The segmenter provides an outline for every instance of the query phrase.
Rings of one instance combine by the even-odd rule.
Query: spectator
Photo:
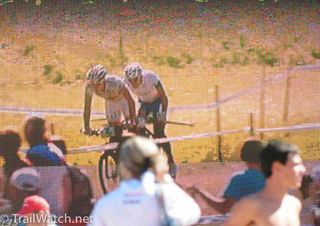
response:
[[[241,160],[245,162],[248,168],[244,171],[236,173],[231,179],[224,192],[222,197],[217,197],[195,186],[187,189],[192,195],[199,193],[201,197],[203,197],[207,204],[219,212],[224,214],[229,212],[234,203],[238,201],[242,198],[246,196],[260,191],[264,188],[265,184],[265,178],[261,171],[260,159],[259,158],[262,148],[262,142],[258,140],[247,140],[242,147],[240,156]]]
[[[19,222],[27,222],[29,223],[23,224],[23,225],[28,226],[55,226],[54,220],[55,219],[51,218],[50,211],[50,206],[46,200],[42,197],[37,195],[32,195],[34,196],[29,196],[25,198],[22,207],[17,214],[21,217]],[[20,223],[19,226],[22,226],[22,224]]]
[[[9,198],[12,203],[12,213],[16,213],[22,206],[23,200],[24,202],[25,197],[33,195],[39,194],[40,190],[40,176],[38,172],[34,169],[30,167],[26,167],[18,170],[14,172],[10,178],[9,184],[10,182],[8,194]]]
[[[314,195],[313,200],[314,207],[312,211],[313,219],[314,226],[320,226],[320,192],[318,192]]]
[[[11,130],[8,130],[0,132],[0,154],[4,159],[4,166],[3,164],[5,178],[4,185],[4,197],[7,198],[8,191],[9,179],[15,170],[19,169],[31,165],[25,160],[20,158],[18,154],[19,149],[21,145],[21,139],[18,133],[15,132]]]
[[[288,193],[288,189],[295,189],[300,188],[303,176],[306,170],[299,154],[299,149],[295,146],[290,144],[277,141],[271,141],[263,148],[261,155],[261,160],[262,170],[267,179],[265,188],[261,192],[245,197],[235,204],[231,212],[231,217],[223,224],[226,226],[237,225],[235,226],[254,225],[300,225],[300,220],[301,202],[295,197],[289,194]]]
[[[29,159],[34,166],[56,166],[64,164],[64,158],[63,154],[59,148],[52,143],[51,142],[49,146],[49,138],[47,130],[47,126],[46,122],[43,118],[37,117],[33,117],[28,119],[24,127],[24,131],[26,139],[30,146],[30,148],[27,152],[27,159]]]
[[[314,194],[314,190],[313,188],[314,182],[311,176],[309,175],[305,175],[302,180],[301,186],[299,190],[300,190],[301,194],[302,207],[301,214],[301,221],[305,224],[303,225],[308,225],[308,224],[312,225],[313,221],[312,209],[313,210],[314,209],[313,198]]]
[[[122,180],[119,187],[98,201],[93,210],[92,217],[93,221],[91,225],[98,226],[106,225],[111,226],[160,226],[160,222],[164,222],[165,219],[169,219],[177,225],[190,225],[194,224],[199,220],[200,214],[199,206],[180,188],[174,183],[168,172],[168,164],[156,145],[151,141],[145,138],[139,137],[128,139],[120,149],[120,174]]]
[[[317,165],[311,169],[311,171],[310,175],[314,183],[313,184],[313,189],[316,191],[320,191],[320,165]]]

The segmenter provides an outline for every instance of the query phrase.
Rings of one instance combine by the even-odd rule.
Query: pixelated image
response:
[[[80,225],[105,226],[260,225],[320,225],[320,7],[318,0],[71,0],[0,0],[0,225]]]

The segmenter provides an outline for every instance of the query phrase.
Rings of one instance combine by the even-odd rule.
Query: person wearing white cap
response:
[[[13,212],[17,212],[21,207],[25,197],[38,194],[40,191],[40,176],[38,172],[34,169],[30,167],[26,167],[15,171],[10,178],[9,183],[10,183],[9,190],[9,195],[8,193],[9,198],[12,203],[13,207]]]
[[[168,173],[168,165],[163,155],[155,144],[151,140],[140,137],[136,137],[128,140],[124,143],[120,149],[120,166],[121,182],[119,187],[99,200],[95,206],[92,215],[92,221],[90,226],[161,226],[165,221],[170,221],[177,225],[183,226],[197,223],[200,217],[200,208],[196,203],[189,195],[176,185]]]

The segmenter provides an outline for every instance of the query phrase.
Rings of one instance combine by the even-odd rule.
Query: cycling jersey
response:
[[[87,92],[91,95],[94,93],[99,96],[107,100],[112,101],[119,101],[121,98],[122,97],[121,92],[122,89],[125,85],[122,79],[116,76],[110,75],[109,75],[105,77],[104,81],[105,85],[105,89],[102,91],[100,91],[96,90],[94,86],[90,85],[90,82],[87,86]]]
[[[100,91],[95,88],[95,85],[91,85],[91,83],[87,83],[86,87],[85,96],[85,106],[90,109],[91,105],[91,100],[94,93],[99,96],[105,99],[106,117],[109,122],[116,122],[121,121],[122,114],[125,117],[129,117],[129,107],[127,102],[120,91],[126,86],[123,80],[117,76],[111,75],[107,75],[104,80],[105,88],[103,91]]]
[[[132,92],[138,96],[140,102],[145,103],[151,103],[156,100],[159,96],[156,86],[160,83],[160,80],[157,74],[154,73],[149,71],[143,71],[142,74],[142,81],[138,88],[134,88],[130,82],[127,82],[128,85]]]

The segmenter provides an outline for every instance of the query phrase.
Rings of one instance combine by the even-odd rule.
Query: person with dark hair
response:
[[[64,158],[63,154],[59,148],[52,143],[49,143],[49,136],[47,130],[47,124],[44,118],[37,117],[31,117],[26,121],[24,128],[25,137],[27,141],[31,148],[27,151],[26,158],[31,161],[33,166],[58,166],[64,164]]]
[[[108,194],[98,201],[93,210],[91,226],[102,226],[106,225],[111,226],[153,226],[168,225],[163,222],[173,222],[169,225],[175,225],[185,226],[197,223],[200,217],[200,208],[192,198],[178,186],[174,182],[168,174],[168,165],[166,160],[155,143],[148,139],[141,137],[135,137],[126,141],[120,148],[120,168],[121,182],[118,188]]]
[[[14,171],[21,168],[26,167],[30,165],[27,161],[21,158],[18,154],[21,144],[21,140],[20,135],[16,132],[11,130],[7,130],[5,131],[1,131],[0,134],[0,156],[2,156],[3,157],[5,162],[3,166],[4,170],[5,176],[9,179]]]
[[[4,166],[3,164],[5,178],[4,181],[4,198],[8,198],[8,191],[9,179],[13,173],[15,171],[21,168],[29,166],[30,164],[26,159],[22,159],[18,154],[21,144],[21,140],[20,136],[17,132],[10,130],[0,131],[0,154],[4,159]]]
[[[314,182],[313,178],[309,175],[304,175],[302,181],[301,186],[299,189],[301,193],[301,197],[299,197],[301,200],[302,204],[302,208],[300,216],[301,221],[305,224],[303,225],[311,224],[312,226],[313,220],[313,214],[312,212],[314,208],[313,197],[315,195]]]
[[[306,170],[303,164],[300,156],[298,147],[288,143],[272,140],[263,149],[261,155],[261,160],[262,170],[267,179],[265,188],[259,193],[248,196],[244,198],[234,205],[229,219],[225,222],[224,226],[242,226],[254,224],[255,225],[264,225],[281,226],[285,225],[296,226],[300,225],[300,220],[299,216],[301,211],[301,202],[295,197],[288,193],[288,189],[298,189],[301,185],[303,176]]]
[[[241,160],[245,162],[248,168],[244,171],[238,172],[234,175],[232,177],[224,192],[223,193],[223,197],[217,197],[195,186],[187,189],[192,195],[199,194],[206,202],[210,206],[219,212],[224,214],[229,212],[234,203],[238,201],[243,197],[258,192],[264,188],[265,184],[265,179],[260,169],[260,161],[259,157],[263,146],[261,141],[253,139],[248,139],[241,148],[240,155]]]

